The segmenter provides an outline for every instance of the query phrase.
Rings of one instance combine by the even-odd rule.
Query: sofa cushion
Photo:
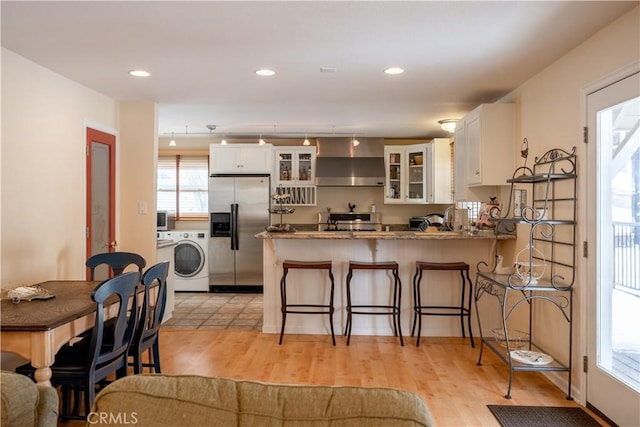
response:
[[[158,374],[146,374],[126,377],[116,381],[100,392],[95,401],[92,416],[114,424],[125,419],[143,425],[166,426],[184,425],[189,426],[209,425],[240,426],[427,426],[432,425],[431,416],[423,400],[415,394],[407,391],[384,388],[371,388],[347,386],[317,386],[283,385],[186,375],[173,376]]]
[[[38,386],[26,376],[2,370],[0,378],[0,390],[2,398],[0,414],[1,414],[1,427],[41,426],[57,426],[58,406],[58,397],[55,389],[51,387]]]

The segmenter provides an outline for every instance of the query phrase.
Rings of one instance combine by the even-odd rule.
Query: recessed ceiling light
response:
[[[151,74],[149,72],[142,70],[133,70],[129,71],[129,74],[136,77],[149,77]]]
[[[275,71],[268,69],[258,69],[260,70],[256,70],[255,73],[260,76],[273,76],[275,73]]]
[[[384,73],[391,75],[402,74],[404,71],[404,69],[397,67],[389,67],[384,70]]]

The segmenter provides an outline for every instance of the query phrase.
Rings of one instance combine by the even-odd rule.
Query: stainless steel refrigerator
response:
[[[261,292],[263,281],[263,261],[262,240],[255,239],[254,235],[263,231],[270,225],[270,175],[211,175],[209,182],[209,209],[210,213],[209,224],[210,231],[209,248],[209,273],[210,287],[213,292]]]

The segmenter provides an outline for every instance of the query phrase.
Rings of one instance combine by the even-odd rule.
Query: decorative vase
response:
[[[529,244],[516,254],[515,270],[516,268],[515,274],[524,285],[537,284],[539,279],[543,276],[546,268],[545,258],[542,252]]]

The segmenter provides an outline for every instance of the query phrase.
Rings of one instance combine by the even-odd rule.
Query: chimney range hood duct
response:
[[[384,147],[384,138],[359,138],[360,144],[356,146],[353,145],[350,138],[319,138],[316,143],[317,154],[316,161],[315,184],[319,186],[384,186],[385,180]]]

